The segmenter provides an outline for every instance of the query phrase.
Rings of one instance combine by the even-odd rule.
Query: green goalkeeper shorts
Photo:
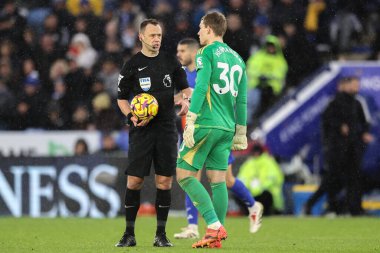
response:
[[[191,148],[186,147],[183,141],[179,150],[179,154],[177,160],[177,167],[180,168],[192,171],[197,171],[203,168],[204,164],[206,169],[211,170],[227,170],[228,164],[228,159],[231,149],[234,133],[218,129],[202,128],[196,128],[194,134],[195,145]]]

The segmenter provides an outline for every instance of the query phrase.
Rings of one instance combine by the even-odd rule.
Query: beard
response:
[[[185,59],[184,61],[183,59],[183,66],[188,66],[193,62],[189,59]]]

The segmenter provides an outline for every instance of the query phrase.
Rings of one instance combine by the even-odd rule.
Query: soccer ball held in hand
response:
[[[156,98],[151,95],[147,93],[140,93],[133,98],[131,102],[131,111],[134,116],[138,118],[138,120],[150,120],[154,118],[157,115],[159,106],[157,101]]]

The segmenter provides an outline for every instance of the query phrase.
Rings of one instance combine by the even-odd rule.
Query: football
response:
[[[131,102],[131,110],[132,114],[138,118],[138,120],[150,120],[157,115],[159,106],[157,101],[155,97],[149,94],[145,93],[140,93],[133,98]]]

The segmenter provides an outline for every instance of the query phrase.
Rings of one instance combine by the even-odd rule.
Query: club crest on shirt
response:
[[[171,78],[169,74],[166,74],[163,80],[163,83],[165,87],[171,87],[172,83],[172,82]]]
[[[144,78],[139,78],[140,88],[141,86],[142,90],[147,91],[150,89],[151,85],[151,81],[150,77],[142,77]]]

